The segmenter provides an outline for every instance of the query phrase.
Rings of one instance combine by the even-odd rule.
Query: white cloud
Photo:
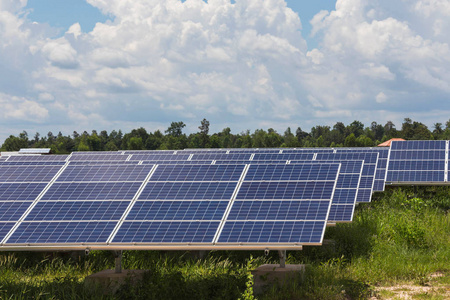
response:
[[[15,121],[19,120],[26,123],[41,123],[45,121],[48,117],[48,110],[40,104],[35,101],[2,93],[0,93],[0,108],[1,106],[0,115],[1,119],[5,121]],[[4,124],[6,122],[1,122]]]

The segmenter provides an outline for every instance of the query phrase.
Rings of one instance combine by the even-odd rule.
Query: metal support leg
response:
[[[122,273],[122,251],[114,251],[115,261],[115,273]]]
[[[280,268],[285,268],[286,264],[286,250],[278,250],[280,262]]]

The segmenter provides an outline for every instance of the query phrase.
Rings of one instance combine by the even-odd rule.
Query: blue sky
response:
[[[45,134],[49,131],[64,133],[121,129],[125,131],[144,126],[148,131],[165,130],[174,120],[186,123],[185,132],[196,132],[203,117],[210,121],[212,133],[229,126],[234,133],[250,130],[273,128],[279,132],[299,127],[308,131],[315,125],[332,126],[338,122],[348,124],[358,119],[368,127],[373,120],[383,125],[390,120],[399,127],[406,117],[432,127],[435,122],[446,123],[450,115],[450,1],[420,0],[403,1],[373,0],[300,1],[288,0],[235,0],[187,1],[166,0],[0,0],[0,140],[23,131]]]

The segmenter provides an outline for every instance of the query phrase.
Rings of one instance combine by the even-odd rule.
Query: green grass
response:
[[[366,299],[372,296],[388,297],[389,291],[376,292],[376,287],[393,285],[405,282],[418,285],[437,284],[443,287],[431,293],[414,296],[418,299],[441,299],[450,285],[450,218],[450,187],[424,187],[419,188],[396,188],[377,195],[371,204],[359,204],[352,223],[327,228],[326,238],[335,241],[330,245],[319,247],[304,247],[304,251],[288,251],[287,263],[307,264],[306,271],[284,285],[273,286],[260,295],[256,295],[258,299]],[[254,299],[250,270],[264,263],[277,263],[277,252],[272,250],[267,257],[263,252],[211,251],[204,259],[198,259],[191,252],[147,251],[126,251],[123,255],[123,268],[128,269],[141,269],[148,270],[139,284],[125,284],[113,295],[104,295],[102,289],[85,288],[84,277],[102,270],[114,267],[114,257],[110,251],[92,251],[90,255],[71,256],[67,253],[0,253],[0,299]],[[433,279],[430,275],[437,272],[444,275]]]

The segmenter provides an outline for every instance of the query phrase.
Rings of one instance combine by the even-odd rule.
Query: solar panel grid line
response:
[[[449,155],[449,142],[447,139],[445,149],[446,154],[445,161],[444,178],[444,182],[448,182],[448,175],[449,167],[448,169]]]
[[[250,167],[251,166],[247,164],[243,170],[238,182],[234,190],[230,200],[228,204],[224,214],[222,218],[215,234],[213,238],[212,243],[215,244],[219,238],[224,226],[227,219],[233,206],[233,204],[242,185]]]
[[[45,194],[48,190],[62,173],[69,164],[69,162],[66,162],[65,164],[46,186],[36,198],[33,202],[23,214],[15,224],[5,236],[1,242],[0,240],[0,245],[6,244],[8,240],[14,233],[24,220],[29,214],[39,201]]]
[[[71,161],[70,160],[73,155],[73,152],[71,153],[66,157],[65,162]]]
[[[158,165],[154,165],[143,182],[133,198],[125,211],[109,236],[106,242],[107,243],[109,244],[114,238],[119,230],[138,199],[142,193],[149,180],[154,173],[158,167]]]

